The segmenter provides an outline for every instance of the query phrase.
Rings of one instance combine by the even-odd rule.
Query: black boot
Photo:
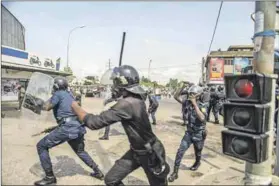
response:
[[[169,182],[172,182],[178,178],[178,174],[179,166],[174,166],[174,171],[173,172],[168,179]]]
[[[109,140],[109,137],[104,135],[104,136],[99,138],[99,140]]]
[[[215,120],[215,124],[219,124],[219,120]]]
[[[34,185],[38,186],[42,186],[47,185],[56,184],[57,182],[56,178],[53,173],[52,171],[50,172],[45,174],[47,175],[41,180],[35,182]]]
[[[151,124],[156,125],[156,121]]]
[[[91,175],[91,176],[96,178],[102,180],[104,179],[104,175],[99,168],[95,168],[94,170],[93,168],[94,172],[89,174]]]
[[[201,157],[196,157],[196,160],[192,167],[190,167],[191,172],[192,171],[195,171],[200,167],[201,163],[200,161]]]

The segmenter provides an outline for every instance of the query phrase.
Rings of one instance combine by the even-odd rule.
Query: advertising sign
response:
[[[41,68],[56,70],[56,61],[51,59],[51,58],[39,55],[25,51],[9,47],[5,46],[1,46],[2,57],[2,61],[11,63],[34,67]]]
[[[242,69],[248,66],[249,66],[249,59],[247,58],[234,58],[233,62],[234,66],[234,71],[233,69],[234,74],[241,74]]]
[[[18,101],[18,96],[19,92],[18,87],[20,84],[18,78],[17,80],[15,79],[2,79],[1,82],[1,89],[2,101]]]
[[[210,81],[223,81],[224,75],[224,59],[218,58],[211,58],[210,61]]]

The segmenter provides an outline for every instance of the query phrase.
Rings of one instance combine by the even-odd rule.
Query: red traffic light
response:
[[[253,92],[253,90],[254,84],[250,81],[246,79],[239,79],[241,80],[237,81],[234,88],[235,88],[235,91],[238,96],[242,98],[246,98],[251,96]]]
[[[271,89],[272,85],[273,77],[264,75],[262,74],[254,73],[256,74],[252,74],[230,75],[225,75],[224,80],[225,78],[225,87],[227,100],[231,102],[248,103],[258,103],[262,104],[267,103],[271,101]]]

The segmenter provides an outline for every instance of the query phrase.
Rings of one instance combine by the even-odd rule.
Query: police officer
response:
[[[130,144],[130,148],[113,166],[105,176],[105,185],[123,185],[122,180],[129,174],[138,168],[142,166],[149,181],[150,185],[154,186],[167,185],[167,175],[169,172],[169,167],[165,160],[165,151],[163,145],[153,132],[149,120],[145,102],[143,97],[141,96],[147,94],[139,85],[139,81],[140,81],[138,72],[132,67],[127,65],[114,68],[111,78],[112,77],[115,88],[118,93],[118,97],[123,96],[123,98],[118,100],[116,104],[108,110],[103,112],[98,115],[89,114],[86,112],[74,102],[72,105],[73,110],[76,112],[80,120],[89,128],[93,130],[97,130],[117,122],[121,122],[128,137]]]
[[[207,121],[209,121],[210,117],[210,113],[211,109],[212,109],[215,120],[215,123],[218,124],[219,124],[218,114],[219,112],[218,106],[219,98],[217,93],[216,90],[215,86],[212,86],[210,89],[210,99],[207,115]]]
[[[201,163],[201,154],[206,136],[206,118],[207,114],[206,109],[207,109],[206,104],[203,103],[201,99],[201,95],[203,91],[201,87],[194,85],[189,88],[188,93],[189,91],[189,99],[191,102],[188,112],[188,120],[189,124],[187,126],[187,131],[186,131],[184,136],[181,141],[181,143],[176,155],[174,169],[173,173],[170,175],[169,180],[171,182],[178,178],[178,170],[182,159],[184,154],[191,144],[195,145],[194,146],[195,153],[196,159],[195,163],[190,168],[190,170],[194,171],[198,169]]]
[[[84,135],[86,131],[79,121],[76,115],[72,110],[71,105],[74,100],[74,98],[67,89],[68,87],[68,83],[66,79],[62,77],[56,77],[54,81],[53,94],[49,101],[44,104],[43,109],[48,111],[53,110],[54,116],[58,123],[58,127],[38,142],[37,149],[40,160],[42,167],[45,172],[46,176],[42,180],[35,182],[35,185],[47,185],[51,184],[56,183],[56,179],[53,172],[50,158],[49,153],[49,149],[63,143],[67,141],[70,146],[83,162],[88,166],[93,169],[94,173],[91,173],[91,176],[101,179],[104,177],[98,166],[84,149],[85,148],[84,139]]]
[[[210,98],[210,94],[209,90],[207,86],[204,86],[203,89],[202,99],[204,104],[207,104],[207,108],[209,106]]]
[[[105,106],[110,103],[114,101],[117,101],[117,93],[113,90],[115,89],[111,89],[111,94],[109,98],[105,99],[104,103],[104,107]],[[104,135],[98,139],[102,140],[109,140],[109,138],[110,126],[106,126],[105,129]]]
[[[75,99],[78,103],[80,107],[81,106],[82,96],[81,92],[78,90],[76,91],[75,92]]]
[[[189,124],[187,126],[187,131],[186,131],[184,136],[181,141],[180,146],[177,152],[175,160],[174,170],[172,174],[170,175],[169,180],[171,182],[178,178],[178,172],[180,164],[185,152],[190,146],[192,143],[194,146],[194,148],[196,160],[194,164],[190,167],[190,170],[194,171],[198,169],[201,163],[201,154],[206,136],[206,118],[207,114],[206,110],[207,108],[205,104],[201,101],[202,88],[196,85],[194,85],[189,88],[188,93],[189,91],[189,98],[191,102],[191,104],[188,111],[188,120]]]
[[[148,112],[151,116],[153,121],[152,124],[155,125],[156,125],[156,119],[155,114],[159,106],[159,104],[156,98],[153,94],[151,96],[151,92],[148,92],[149,105]]]
[[[226,100],[225,98],[226,98],[224,90],[224,87],[220,85],[218,88],[218,97],[219,101],[218,102],[218,106],[219,114],[223,116],[223,104],[224,104]]]
[[[185,126],[186,125],[188,121],[187,118],[187,108],[189,104],[188,98],[188,94],[189,82],[182,82],[182,84],[181,88],[177,90],[174,96],[174,99],[182,105],[182,110],[183,126]]]

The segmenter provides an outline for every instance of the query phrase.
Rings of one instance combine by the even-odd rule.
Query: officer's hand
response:
[[[196,104],[196,99],[197,95],[191,95],[193,96],[189,97],[189,100],[193,103],[191,104]]]

